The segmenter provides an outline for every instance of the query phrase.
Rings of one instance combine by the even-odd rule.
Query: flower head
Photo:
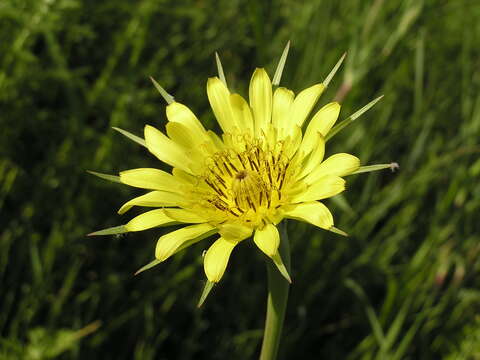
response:
[[[341,62],[341,60],[324,82],[313,85],[297,94],[285,87],[277,87],[285,60],[285,52],[274,79],[274,86],[265,69],[255,69],[250,82],[248,102],[240,95],[229,91],[219,64],[220,78],[214,77],[207,80],[207,93],[209,102],[222,131],[220,136],[205,128],[188,107],[174,100],[154,81],[168,103],[166,111],[168,121],[165,134],[153,126],[147,125],[144,132],[144,140],[122,130],[124,134],[143,145],[160,160],[172,167],[171,173],[151,168],[141,168],[121,172],[119,178],[122,183],[150,191],[125,203],[118,211],[121,215],[134,206],[155,208],[134,218],[124,226],[113,228],[116,232],[139,231],[154,227],[180,223],[189,225],[160,237],[156,245],[155,260],[141,270],[151,267],[165,260],[177,252],[207,237],[216,234],[216,239],[204,255],[204,269],[209,282],[217,283],[223,276],[231,253],[237,244],[251,237],[262,252],[272,259],[284,276],[289,279],[278,250],[280,238],[277,226],[284,218],[300,220],[326,230],[340,232],[334,225],[332,214],[321,201],[345,191],[345,181],[342,177],[358,171],[361,163],[357,157],[344,153],[335,154],[325,159],[325,140],[339,116],[340,105],[334,101],[321,108],[307,121],[317,101]],[[110,228],[93,234],[113,233]],[[372,106],[373,102],[359,111],[363,112]]]

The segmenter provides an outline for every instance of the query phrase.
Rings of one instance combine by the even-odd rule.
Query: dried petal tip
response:
[[[395,162],[393,162],[390,164],[390,168],[392,172],[394,172],[400,168],[399,164]]]

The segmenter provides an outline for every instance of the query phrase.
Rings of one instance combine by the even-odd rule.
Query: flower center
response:
[[[202,177],[210,190],[202,196],[212,209],[222,212],[226,217],[234,217],[248,223],[260,223],[263,218],[271,216],[282,203],[282,190],[285,186],[287,176],[288,160],[284,154],[284,145],[281,141],[270,145],[263,139],[250,139],[242,136],[238,141],[230,143],[228,148],[215,154],[210,158],[205,172]]]
[[[230,186],[235,204],[238,208],[245,209],[251,208],[255,211],[263,205],[269,205],[263,202],[268,202],[271,197],[270,191],[271,189],[271,184],[265,183],[259,173],[255,171],[241,170],[236,173]]]

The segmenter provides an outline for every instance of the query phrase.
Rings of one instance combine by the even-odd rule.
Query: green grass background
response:
[[[265,66],[271,75],[288,39],[293,44],[281,84],[297,91],[323,80],[343,52],[348,51],[346,62],[319,103],[342,97],[342,119],[379,95],[386,95],[380,103],[328,143],[327,153],[346,152],[357,154],[364,164],[398,162],[401,170],[349,176],[346,195],[329,203],[338,225],[352,236],[345,238],[293,222],[288,224],[292,246],[293,282],[280,354],[282,359],[480,359],[480,220],[480,3],[476,0],[311,0],[307,1],[181,0],[1,0],[0,15],[0,359],[253,359],[258,356],[263,327],[266,290],[264,259],[249,241],[236,248],[224,278],[199,311],[195,306],[204,284],[201,253],[212,240],[204,241],[151,270],[133,278],[133,273],[152,259],[157,237],[172,228],[114,237],[86,238],[88,232],[125,223],[132,215],[118,216],[115,209],[140,192],[87,175],[87,169],[110,173],[137,167],[160,166],[154,157],[110,128],[115,125],[140,135],[146,123],[164,129],[164,102],[147,78],[152,75],[179,101],[188,105],[210,129],[215,126],[205,93],[206,78],[216,75],[214,52],[220,52],[230,87],[245,95],[253,68]]]

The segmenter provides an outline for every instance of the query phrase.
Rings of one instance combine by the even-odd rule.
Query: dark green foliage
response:
[[[292,286],[281,352],[284,359],[480,359],[480,262],[480,184],[480,62],[480,3],[474,0],[262,1],[159,1],[2,0],[0,7],[0,359],[42,359],[56,356],[71,359],[249,359],[257,357],[262,334],[266,296],[266,279],[263,258],[249,241],[236,248],[225,277],[201,309],[195,308],[204,285],[201,253],[210,244],[207,239],[135,278],[133,273],[153,259],[156,238],[169,229],[100,237],[86,237],[86,233],[127,223],[132,215],[118,216],[115,210],[139,191],[89,175],[86,169],[112,175],[126,169],[160,165],[144,148],[111,129],[116,126],[141,136],[145,123],[164,129],[164,103],[149,79],[151,75],[179,101],[188,105],[210,129],[215,127],[205,92],[206,78],[216,74],[214,51],[219,51],[230,87],[244,94],[254,67],[266,66],[271,75],[287,39],[293,42],[281,84],[297,91],[322,80],[345,50],[349,52],[345,63],[320,101],[324,103],[335,97],[343,101],[342,120],[379,95],[386,95],[376,106],[329,141],[327,151],[356,153],[365,164],[398,162],[401,170],[351,176],[344,196],[330,202],[338,227],[350,233],[349,239],[301,224],[289,222],[292,251]]]

